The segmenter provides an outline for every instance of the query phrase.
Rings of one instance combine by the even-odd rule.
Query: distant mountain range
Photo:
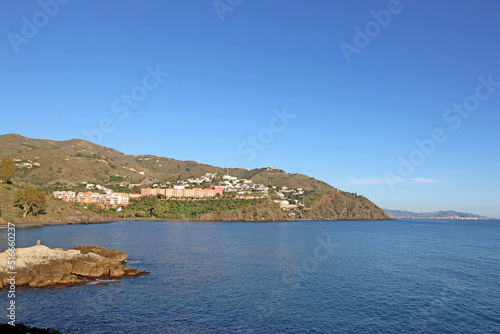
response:
[[[394,218],[416,218],[425,219],[423,218],[432,219],[466,219],[489,220],[494,218],[489,218],[482,216],[469,213],[460,212],[452,211],[446,211],[430,212],[418,213],[406,211],[385,209],[382,209],[389,217]]]

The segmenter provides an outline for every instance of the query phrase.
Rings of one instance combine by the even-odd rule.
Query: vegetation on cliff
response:
[[[0,161],[0,182],[9,183],[11,182],[11,179],[15,173],[16,167],[12,157],[8,156],[3,156],[1,160]]]
[[[153,196],[149,196],[136,200],[132,200],[130,204],[122,211],[117,214],[123,218],[139,218],[150,217],[164,219],[197,220],[210,220],[233,221],[241,220],[250,221],[275,220],[285,220],[289,217],[280,209],[279,205],[268,199],[237,199],[231,198],[196,200],[171,200],[163,199]]]
[[[293,217],[290,212],[284,212],[277,203],[270,200],[264,200],[264,201],[242,208],[226,211],[207,212],[196,217],[195,220],[206,221],[280,221],[284,221],[293,220],[298,217],[294,213]]]
[[[365,197],[355,194],[339,191],[328,192],[315,196],[308,210],[306,210],[303,217],[307,219],[316,220],[320,219],[333,220],[390,220],[386,213]]]
[[[27,213],[32,213],[32,215],[37,216],[41,212],[46,201],[46,197],[44,192],[36,189],[32,186],[29,186],[24,189],[20,189],[18,190],[14,199],[14,206],[21,208],[23,211],[23,217],[26,217]]]
[[[15,206],[15,198],[18,191],[26,189],[13,184],[0,184],[0,220],[4,221],[17,223],[22,222],[30,224],[43,224],[86,223],[108,221],[112,219],[109,211],[99,212],[93,211],[80,206],[70,204],[60,200],[55,199],[45,194],[45,203],[42,209],[36,216],[29,212],[23,217],[23,210]]]

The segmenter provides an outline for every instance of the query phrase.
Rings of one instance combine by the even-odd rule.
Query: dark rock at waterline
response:
[[[15,326],[8,324],[0,324],[0,333],[5,334],[62,334],[61,332],[51,328],[44,329],[35,327],[29,327],[23,324],[16,324]]]

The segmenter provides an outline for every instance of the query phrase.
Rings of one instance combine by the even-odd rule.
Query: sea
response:
[[[258,223],[242,222],[128,221],[99,224],[16,228],[17,247],[33,246],[38,241],[52,248],[69,248],[80,245],[98,245],[127,252],[129,256],[128,266],[150,272],[141,277],[89,282],[82,285],[61,288],[21,289],[16,292],[16,323],[45,328],[52,327],[64,333],[371,333],[500,333],[500,221],[446,220],[402,220],[388,221],[310,221]],[[2,323],[7,323],[7,308],[9,300],[5,292],[0,295]],[[7,249],[6,229],[1,229],[0,251]]]

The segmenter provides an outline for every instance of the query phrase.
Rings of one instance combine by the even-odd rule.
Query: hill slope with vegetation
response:
[[[23,209],[13,206],[15,197],[18,191],[25,189],[12,184],[0,184],[0,221],[17,223],[21,222],[31,224],[55,224],[78,223],[92,223],[109,221],[113,219],[110,215],[103,213],[98,213],[88,209],[59,200],[53,198],[47,195],[45,197],[45,204],[40,214],[35,216],[31,215],[23,218]]]
[[[40,186],[74,184],[84,182],[104,184],[149,185],[156,183],[165,183],[199,177],[207,173],[214,173],[225,174],[227,169],[191,161],[183,161],[151,155],[128,155],[110,148],[104,147],[87,141],[76,139],[65,141],[57,141],[26,138],[17,134],[0,135],[0,156],[10,156],[15,159],[17,164],[25,164],[24,168],[17,170],[12,182],[23,182]],[[290,174],[275,168],[261,168],[250,170],[239,168],[228,168],[230,175],[251,180],[256,183],[268,184],[271,179],[273,185],[279,187],[286,186],[305,189],[326,191],[335,189],[326,183],[301,174]]]
[[[166,200],[151,196],[132,201],[128,207],[118,214],[120,217],[127,218],[150,217],[161,219],[195,220],[208,221],[274,221],[293,220],[290,216],[282,210],[278,204],[269,199],[262,198],[258,199],[237,199],[229,198],[197,200]]]
[[[71,189],[84,192],[86,183],[100,184],[116,191],[129,192],[139,192],[141,187],[147,187],[156,184],[173,184],[178,181],[201,177],[207,173],[217,173],[217,178],[213,180],[214,185],[221,180],[222,175],[227,173],[227,169],[191,161],[183,161],[151,155],[130,155],[83,140],[54,141],[27,138],[16,134],[0,135],[0,156],[11,156],[17,165],[16,171],[11,180],[12,185],[3,184],[0,190],[0,206],[4,211],[3,219],[20,221],[20,209],[11,206],[15,196],[14,192],[32,185],[42,190],[49,196],[53,190]],[[284,187],[303,190],[304,194],[302,198],[305,205],[286,210],[275,202],[278,198],[272,191],[271,198],[250,200],[227,197],[222,199],[201,201],[162,200],[158,198],[143,198],[133,202],[121,211],[101,208],[95,205],[85,207],[60,201],[46,195],[46,204],[42,213],[36,217],[29,215],[24,221],[84,222],[126,219],[157,218],[161,219],[274,221],[295,219],[299,218],[316,220],[329,219],[355,219],[380,220],[389,218],[381,209],[364,197],[340,191],[324,182],[305,175],[288,173],[274,167],[266,167],[249,170],[241,168],[229,168],[229,174],[238,178],[249,180],[256,184],[271,185],[277,189]],[[286,192],[284,197],[292,202],[301,201],[296,196]]]
[[[317,196],[313,201],[308,210],[305,211],[304,218],[314,220],[385,220],[389,219],[385,212],[368,199],[359,195],[341,191],[336,191],[332,192],[326,192]]]

